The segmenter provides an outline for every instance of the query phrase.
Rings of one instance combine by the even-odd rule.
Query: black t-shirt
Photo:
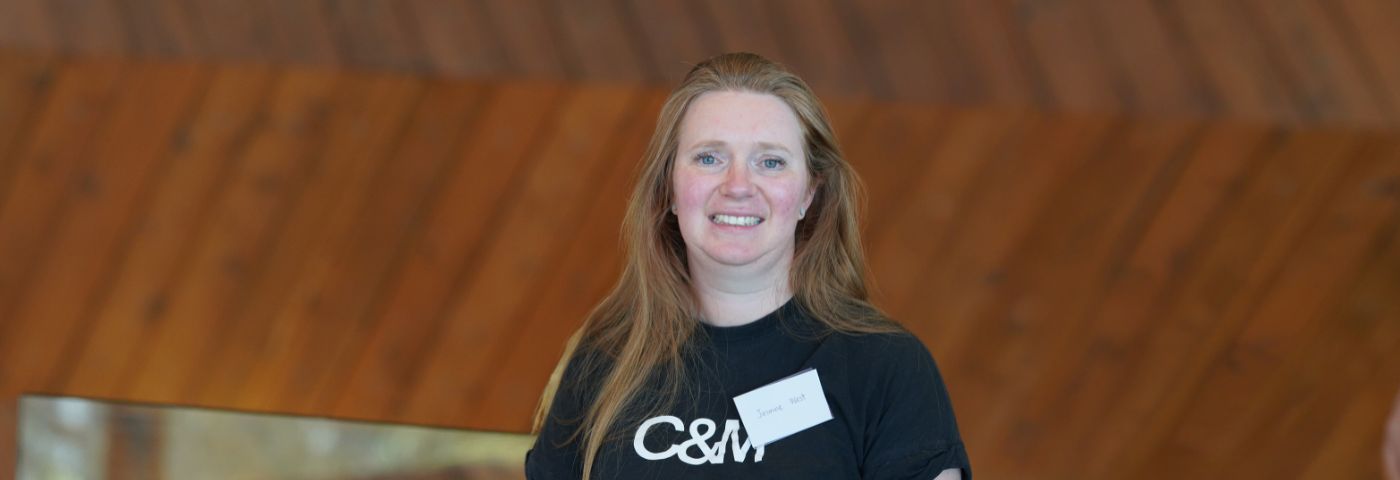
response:
[[[957,428],[949,396],[929,351],[911,334],[830,334],[791,300],[786,305],[752,323],[736,327],[703,326],[687,359],[687,382],[673,406],[664,412],[618,420],[625,430],[603,445],[593,469],[594,479],[708,479],[757,478],[788,479],[843,478],[932,480],[944,469],[962,468],[963,478],[971,478],[969,462]],[[731,398],[811,367],[817,370],[833,419],[759,448],[750,444]],[[580,440],[565,444],[593,397],[594,378],[581,378],[578,353],[566,368],[547,420],[525,462],[528,479],[573,479],[582,477]]]

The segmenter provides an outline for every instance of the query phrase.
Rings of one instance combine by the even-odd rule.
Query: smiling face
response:
[[[773,95],[748,92],[719,91],[704,94],[692,101],[680,124],[673,174],[675,212],[691,265],[770,266],[790,263],[795,247],[795,233],[800,211],[809,208],[815,190],[806,163],[802,130],[795,114],[785,102]]]

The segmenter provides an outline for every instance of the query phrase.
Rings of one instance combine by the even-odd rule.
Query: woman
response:
[[[664,103],[623,222],[626,265],[618,282],[571,339],[542,400],[534,422],[538,440],[525,461],[529,478],[876,478],[921,479],[970,478],[970,470],[946,390],[925,346],[869,304],[857,220],[858,179],[841,155],[824,110],[802,80],[756,54],[720,54],[696,66]],[[769,385],[794,399],[813,398],[826,401],[831,418],[811,426],[741,417],[732,397]],[[793,382],[775,382],[807,369],[814,369],[818,389],[796,390]],[[762,445],[748,436],[760,422],[765,436],[775,427],[783,437]]]

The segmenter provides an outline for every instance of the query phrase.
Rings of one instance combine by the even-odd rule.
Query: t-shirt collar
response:
[[[765,336],[779,331],[784,318],[794,318],[798,315],[800,310],[794,297],[773,311],[754,321],[743,325],[727,327],[714,326],[703,322],[699,322],[706,335],[715,343],[731,343],[744,341]]]

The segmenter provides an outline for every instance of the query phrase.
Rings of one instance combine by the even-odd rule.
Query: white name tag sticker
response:
[[[763,446],[819,424],[833,418],[816,370],[810,368],[801,372],[740,395],[733,399],[744,427],[753,445]]]

